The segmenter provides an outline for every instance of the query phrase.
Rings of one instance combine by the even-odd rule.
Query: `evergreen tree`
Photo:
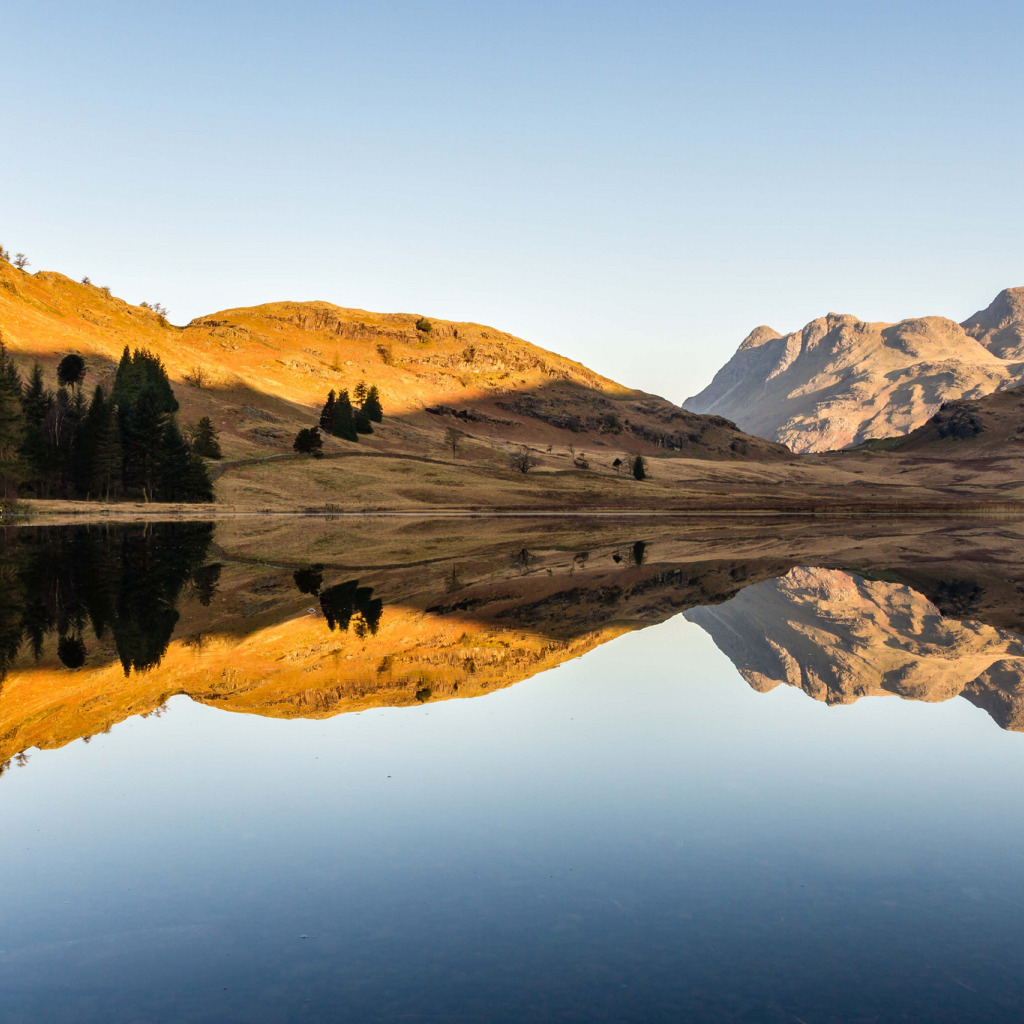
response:
[[[193,432],[191,443],[192,454],[212,459],[220,459],[222,455],[218,439],[218,433],[209,416],[204,416],[198,422]]]
[[[124,482],[126,487],[141,490],[145,501],[152,500],[161,478],[161,468],[164,431],[168,417],[162,408],[161,397],[153,387],[144,387],[127,409],[119,408],[124,464]]]
[[[365,400],[367,396],[367,389],[366,385],[363,381],[359,381],[355,387],[353,392],[353,396],[356,402],[362,404]]]
[[[358,441],[358,435],[356,431],[352,407],[346,390],[342,390],[338,394],[333,407],[333,416],[331,432],[334,436],[347,440]]]
[[[25,433],[25,422],[21,399],[22,395],[20,376],[0,337],[0,503],[15,499],[21,475],[20,457]]]
[[[360,434],[373,434],[373,429],[372,424],[364,409],[358,408],[353,411],[353,422],[356,432]]]
[[[192,458],[190,450],[174,420],[169,418],[163,428],[158,455],[157,481],[155,492],[156,500],[169,501],[187,500],[187,492]]]
[[[642,458],[638,453],[633,460],[632,469],[633,475],[636,480],[644,480],[646,476],[645,466]]]
[[[77,453],[74,479],[78,490],[89,496],[103,496],[109,499],[111,491],[119,488],[122,472],[122,453],[119,427],[114,406],[107,400],[103,387],[98,384],[83,421]]]
[[[205,465],[200,458],[192,453],[189,446],[182,436],[175,420],[172,416],[167,421],[163,429],[158,457],[156,497],[162,501],[213,501],[211,484]]]
[[[46,389],[41,365],[34,363],[29,379],[24,388],[22,402],[27,426],[40,428],[53,402],[53,395]]]
[[[322,446],[322,438],[318,427],[302,428],[298,433],[293,443],[294,450],[301,454],[309,454],[320,458]]]
[[[111,398],[122,412],[127,412],[145,390],[151,391],[150,399],[161,413],[170,414],[177,412],[179,407],[165,369],[160,359],[147,350],[137,349],[131,354],[126,346],[119,365]]]
[[[362,408],[370,420],[377,422],[382,422],[383,417],[383,413],[378,389],[376,385],[371,385],[368,390]]]
[[[319,419],[319,425],[320,429],[328,433],[333,433],[335,398],[335,393],[333,389],[329,392],[327,400],[322,408]]]

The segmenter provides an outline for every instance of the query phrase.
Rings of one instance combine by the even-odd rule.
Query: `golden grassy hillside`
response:
[[[558,445],[621,452],[656,452],[668,445],[699,458],[783,458],[783,447],[742,434],[724,420],[687,413],[662,398],[626,388],[572,361],[490,327],[431,319],[428,330],[417,329],[419,314],[384,314],[337,307],[325,302],[277,302],[202,316],[183,327],[174,327],[148,308],[127,303],[102,288],[47,271],[30,274],[0,260],[0,322],[5,342],[25,370],[35,358],[52,370],[64,354],[77,351],[90,363],[86,386],[110,382],[124,346],[150,348],[168,367],[186,422],[208,414],[222,432],[224,453],[229,457],[288,453],[298,427],[313,424],[329,390],[353,389],[360,380],[379,386],[387,419],[375,434],[356,445],[328,437],[328,450],[384,450],[427,454],[444,452],[443,428],[454,425],[470,435],[469,449],[503,458],[509,444]]]

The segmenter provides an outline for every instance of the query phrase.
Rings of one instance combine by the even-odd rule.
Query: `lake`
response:
[[[643,519],[341,517],[6,528],[0,553],[0,762],[0,1022],[581,1021],[771,1022],[1018,1021],[1024,1013],[1024,533],[1013,520]]]

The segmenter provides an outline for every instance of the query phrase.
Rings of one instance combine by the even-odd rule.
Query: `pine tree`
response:
[[[21,381],[16,367],[8,354],[0,337],[0,503],[15,499],[21,474],[20,456],[25,432],[25,423],[21,400]]]
[[[166,501],[188,500],[191,483],[192,455],[175,421],[172,417],[164,424],[158,455],[156,485],[154,489],[157,500]]]
[[[126,346],[121,358],[111,397],[120,410],[127,411],[138,399],[142,392],[148,389],[151,393],[151,399],[161,413],[169,414],[177,412],[179,407],[165,369],[159,357],[146,350],[136,349],[132,354]]]
[[[126,411],[119,409],[124,462],[124,480],[126,487],[140,490],[145,500],[152,500],[159,482],[164,432],[168,416],[161,408],[161,397],[154,388],[144,387]]]
[[[204,416],[198,422],[192,434],[191,447],[193,454],[212,459],[220,459],[222,455],[218,439],[218,433],[209,416]]]
[[[75,483],[79,491],[88,495],[103,496],[109,499],[111,491],[119,488],[122,472],[122,454],[119,430],[115,408],[107,399],[103,388],[98,384],[82,425],[76,461]]]
[[[327,400],[322,408],[319,419],[319,425],[320,429],[328,433],[332,433],[334,420],[335,394],[333,389],[329,392]]]
[[[636,480],[644,480],[646,476],[645,466],[642,458],[638,453],[633,460],[632,469],[633,475]]]
[[[376,385],[371,385],[368,390],[362,408],[370,420],[380,423],[383,418],[383,413],[378,389]]]
[[[322,446],[322,438],[318,427],[300,429],[293,443],[294,450],[301,454],[309,454],[315,457],[320,457]]]
[[[352,407],[346,390],[341,390],[334,403],[331,433],[335,436],[346,440],[357,441],[358,437],[355,426]]]
[[[53,395],[46,389],[41,365],[34,363],[29,379],[24,388],[22,402],[26,421],[29,426],[40,428],[53,402]]]
[[[367,386],[363,381],[359,381],[355,387],[353,392],[353,396],[356,402],[361,404],[365,401],[367,394]]]
[[[353,424],[358,434],[373,434],[373,429],[372,424],[364,409],[358,408],[353,411]]]

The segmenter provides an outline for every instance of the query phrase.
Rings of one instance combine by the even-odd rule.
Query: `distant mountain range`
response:
[[[1004,289],[989,306],[960,323],[937,316],[908,319],[895,324],[864,322],[852,316],[830,313],[785,336],[763,325],[752,331],[706,389],[682,403],[688,411],[725,416],[747,432],[783,443],[796,452],[813,452],[848,447],[869,439],[909,434],[951,400],[977,398],[1024,382],[1024,288]]]

